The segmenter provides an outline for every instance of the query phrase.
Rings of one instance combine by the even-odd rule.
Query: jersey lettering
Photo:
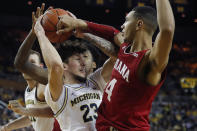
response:
[[[108,94],[107,98],[110,102],[111,101],[111,97],[113,89],[117,81],[116,79],[112,79],[106,88],[105,92]]]
[[[129,77],[130,71],[126,64],[125,65],[122,61],[121,62],[118,58],[114,66],[114,69],[119,72],[119,73],[123,78],[125,80],[128,82],[129,82]]]

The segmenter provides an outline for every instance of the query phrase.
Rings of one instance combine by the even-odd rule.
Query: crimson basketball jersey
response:
[[[141,82],[137,77],[137,69],[139,64],[147,50],[137,52],[127,53],[126,50],[131,46],[123,42],[120,48],[118,55],[118,58],[114,66],[112,73],[111,79],[105,88],[103,96],[102,102],[98,110],[98,117],[96,123],[96,127],[98,131],[109,131],[113,127],[121,131],[148,131],[150,127],[148,118],[154,98],[159,90],[164,81],[163,75],[161,82],[156,86],[149,86]]]

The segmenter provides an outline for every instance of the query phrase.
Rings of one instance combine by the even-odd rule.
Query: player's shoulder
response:
[[[64,84],[64,89],[66,89],[70,91],[75,91],[73,92],[78,91],[79,91],[87,87],[86,83],[81,83],[83,84]]]

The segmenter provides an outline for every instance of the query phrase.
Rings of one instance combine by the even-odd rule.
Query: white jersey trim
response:
[[[68,88],[64,87],[62,88],[65,88],[65,95],[63,104],[59,111],[58,110],[56,114],[54,114],[54,117],[58,117],[59,113],[60,115],[62,111],[63,111],[67,104],[68,96]]]

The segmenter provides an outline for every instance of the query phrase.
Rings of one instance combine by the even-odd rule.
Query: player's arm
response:
[[[10,131],[15,130],[21,128],[27,127],[31,125],[31,122],[29,118],[27,117],[29,116],[23,116],[19,118],[15,120],[14,120],[0,128],[0,131]]]
[[[42,54],[45,62],[48,69],[48,80],[50,91],[53,101],[59,100],[58,99],[62,91],[63,79],[63,63],[58,53],[46,36],[45,33],[45,32],[40,22],[42,17],[39,17],[34,28],[35,30],[36,35],[38,39]]]
[[[111,57],[107,60],[106,60],[102,67],[101,75],[107,84],[108,81],[109,83],[109,79],[110,80],[113,68],[116,61],[116,58],[112,57]]]
[[[53,117],[54,113],[53,115],[53,112],[50,107],[38,108],[26,108],[22,106],[18,100],[13,100],[9,101],[9,103],[8,108],[18,114],[25,116],[41,117]]]
[[[99,48],[102,52],[106,54],[107,56],[116,58],[117,56],[119,47],[116,46],[110,42],[100,37],[93,35],[89,33],[83,33],[83,34],[82,38],[88,41],[95,46]]]
[[[98,24],[91,22],[86,21],[79,19],[73,18],[69,16],[65,15],[61,16],[59,16],[59,21],[57,25],[57,29],[58,29],[57,33],[59,33],[68,32],[76,29],[81,31],[91,33],[98,36],[103,38],[111,42],[117,44],[115,45],[121,46],[119,45],[123,43],[121,36],[122,37],[121,33],[116,29],[114,27],[100,24]]]
[[[35,117],[43,117],[52,118],[54,115],[52,109],[49,107],[46,107],[42,108],[25,108],[24,113],[24,115]]]
[[[106,83],[107,82],[110,80],[113,67],[115,62],[117,58],[118,50],[119,48],[118,47],[114,45],[110,42],[104,39],[88,33],[84,33],[83,36],[83,38],[87,40],[91,43],[96,46],[103,52],[108,56],[111,57],[103,64],[102,68],[101,75]]]
[[[15,67],[21,72],[22,72],[29,75],[30,76],[35,80],[43,84],[47,84],[48,79],[47,76],[47,70],[37,66],[28,61],[29,53],[36,39],[36,36],[33,28],[37,18],[38,17],[43,13],[44,7],[46,5],[42,4],[41,9],[38,6],[36,13],[37,14],[32,13],[32,21],[33,19],[32,29],[29,33],[26,38],[21,45],[16,55],[14,62]]]
[[[175,27],[175,23],[173,13],[170,4],[169,0],[156,0],[157,14],[157,18],[160,32],[159,30],[159,32],[156,38],[154,46],[151,52],[149,57],[149,61],[151,64],[151,71],[148,76],[148,80],[149,84],[154,85],[158,84],[158,83],[160,80],[161,74],[164,70],[165,69],[168,62],[170,51],[171,50],[174,33]],[[155,80],[157,81],[152,81],[152,78],[160,78]],[[153,83],[150,83],[151,82]]]

